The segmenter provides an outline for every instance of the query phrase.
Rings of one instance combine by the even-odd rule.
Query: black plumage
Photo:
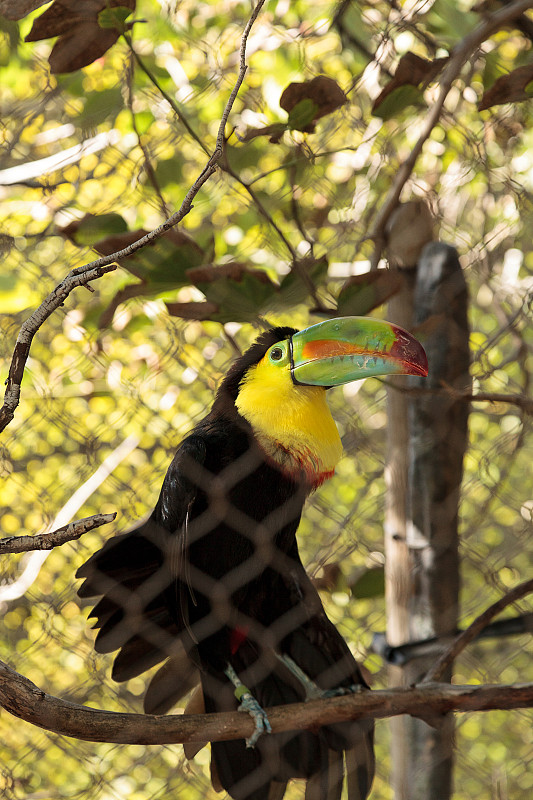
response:
[[[165,711],[194,684],[199,670],[207,712],[235,709],[238,704],[226,672],[228,664],[263,707],[305,700],[306,689],[280,656],[289,656],[321,690],[366,685],[348,647],[326,615],[318,595],[303,568],[295,538],[305,499],[313,488],[305,471],[289,473],[262,448],[250,424],[238,413],[235,403],[245,373],[262,359],[269,347],[295,333],[291,328],[276,328],[262,335],[231,368],[220,387],[210,412],[181,444],[166,474],[157,504],[149,519],[130,532],[112,538],[78,570],[77,576],[85,579],[78,593],[83,597],[103,595],[91,613],[99,629],[95,645],[99,652],[119,651],[113,666],[114,680],[127,680],[171,656],[147,697],[149,710]],[[329,726],[316,732],[303,731],[261,736],[255,748],[246,748],[243,740],[212,743],[212,755],[221,784],[237,800],[267,800],[282,796],[286,782],[293,777],[309,779],[308,797],[329,798],[340,796],[343,751],[349,751],[351,798],[366,798],[373,775],[372,724],[363,722]],[[171,666],[182,665],[180,677]]]

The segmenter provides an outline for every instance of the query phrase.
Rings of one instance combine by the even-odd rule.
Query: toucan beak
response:
[[[321,322],[299,332],[292,337],[291,370],[293,381],[297,384],[332,387],[366,377],[393,374],[428,375],[428,366],[426,354],[421,344],[407,331],[389,322],[365,317],[342,317]]]

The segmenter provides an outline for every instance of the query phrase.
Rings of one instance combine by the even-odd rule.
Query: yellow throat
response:
[[[311,483],[319,484],[332,474],[342,455],[342,446],[338,431],[326,401],[325,389],[321,387],[294,385],[288,369],[279,369],[264,358],[257,365],[248,370],[241,385],[236,401],[237,410],[251,425],[258,440],[266,453],[289,472],[306,472]]]

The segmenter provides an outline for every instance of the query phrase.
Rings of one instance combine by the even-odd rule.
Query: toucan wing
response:
[[[148,519],[132,530],[108,540],[76,573],[76,577],[85,579],[78,591],[81,598],[103,595],[90,614],[96,621],[94,627],[99,629],[95,644],[96,651],[106,653],[121,649],[114,662],[112,677],[119,682],[136,676],[168,657],[183,652],[179,636],[185,624],[186,611],[180,602],[183,553],[186,545],[188,516],[201,485],[209,436],[203,433],[190,436],[182,442],[166,474],[156,507]]]

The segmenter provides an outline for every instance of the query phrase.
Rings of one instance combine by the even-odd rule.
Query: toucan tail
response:
[[[170,656],[177,655],[182,647],[179,638],[182,627],[169,610],[176,606],[176,580],[172,573],[172,541],[169,534],[151,518],[133,530],[110,539],[76,572],[76,577],[85,579],[77,592],[81,598],[103,595],[90,614],[96,620],[94,627],[99,629],[94,646],[97,652],[106,653],[120,649],[114,663],[112,676],[115,681],[129,680]]]
[[[340,800],[345,777],[349,800],[366,800],[374,774],[373,739],[372,721],[361,721],[320,728],[316,731],[302,730],[262,735],[254,748],[247,748],[244,739],[212,743],[213,770],[221,786],[236,800],[282,800],[288,780],[293,778],[307,780],[306,800]],[[280,654],[267,659],[269,667],[265,668],[264,651],[258,659],[256,650],[246,641],[234,658],[234,667],[253,696],[263,708],[300,702],[306,699],[306,689],[290,671]],[[207,671],[201,673],[206,712],[236,710],[238,704],[228,680]]]

